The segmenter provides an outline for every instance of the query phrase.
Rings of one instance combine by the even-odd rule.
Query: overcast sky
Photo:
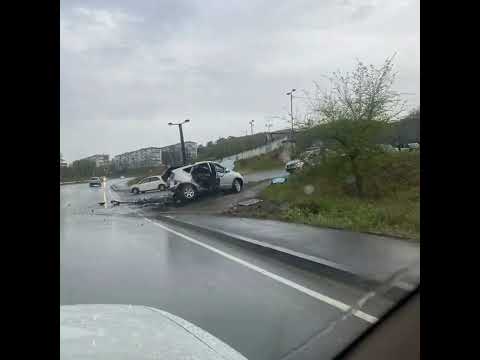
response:
[[[265,131],[265,116],[288,114],[289,99],[284,93],[291,88],[311,90],[314,82],[336,70],[352,70],[356,57],[364,62],[379,65],[396,51],[395,67],[398,73],[395,89],[415,95],[405,95],[411,106],[420,104],[419,35],[419,0],[270,0],[266,1],[226,0],[88,0],[78,1],[61,0],[61,151],[68,162],[97,153],[117,154],[149,146],[163,146],[179,142],[178,128],[166,125],[189,117],[192,121],[184,127],[185,139],[202,143],[224,136],[244,135],[250,120],[255,119],[255,131]],[[274,128],[285,128],[286,122],[274,118]],[[295,99],[297,111],[302,111],[301,99]]]

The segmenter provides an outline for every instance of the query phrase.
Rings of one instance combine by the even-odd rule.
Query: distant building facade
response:
[[[64,168],[68,167],[68,163],[61,157],[60,156],[59,164],[60,168]]]
[[[163,148],[162,161],[165,165],[170,166],[178,166],[183,164],[182,154],[181,143],[171,145]],[[198,153],[198,144],[194,142],[188,141],[184,143],[185,147],[186,162],[189,163],[193,162],[196,160]]]
[[[108,166],[109,164],[109,155],[107,154],[97,154],[81,159],[82,160],[87,160],[95,162],[96,166],[97,167],[101,167]]]
[[[116,168],[123,169],[129,169],[145,167],[155,167],[163,165],[170,166],[177,166],[182,164],[182,160],[181,143],[163,147],[149,147],[117,155],[112,159],[112,163]],[[194,142],[189,141],[185,142],[185,147],[187,162],[193,162],[197,157],[197,152],[198,144]]]
[[[153,167],[160,166],[162,163],[162,149],[157,147],[149,147],[121,154],[115,156],[112,160],[113,165],[118,168],[130,168]]]

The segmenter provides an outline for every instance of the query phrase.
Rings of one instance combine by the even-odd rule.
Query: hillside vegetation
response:
[[[215,142],[209,141],[206,146],[199,145],[198,149],[198,161],[209,160],[215,160],[220,159],[262,146],[267,144],[267,134],[263,132],[252,135],[236,137],[231,136],[227,138],[220,138]],[[274,135],[273,138],[275,140],[284,136],[285,135]]]
[[[405,111],[404,102],[399,92],[393,90],[396,74],[393,64],[394,54],[380,66],[368,65],[358,60],[354,71],[336,71],[329,77],[330,85],[328,90],[317,88],[316,97],[309,110],[313,117],[300,125],[307,129],[296,133],[295,157],[312,145],[319,145],[320,153],[317,158],[298,173],[290,176],[287,183],[270,186],[261,194],[265,202],[253,209],[250,215],[274,218],[321,226],[392,235],[413,239],[420,239],[420,150],[413,152],[393,152],[380,144],[389,144],[400,148],[411,142],[420,142],[420,109],[414,110],[399,120],[400,115]]]
[[[245,174],[261,171],[283,168],[286,165],[282,159],[282,151],[283,150],[279,149],[272,152],[265,154],[260,155],[249,159],[239,160],[235,162],[235,170]]]
[[[290,176],[286,184],[268,187],[262,194],[263,199],[270,201],[280,209],[275,217],[284,220],[314,225],[397,236],[406,238],[419,239],[420,235],[420,152],[381,153],[374,158],[375,166],[370,162],[361,163],[361,170],[365,180],[365,193],[363,198],[356,196],[355,189],[342,160],[337,157],[330,157],[322,165],[312,168],[307,168],[304,172]]]

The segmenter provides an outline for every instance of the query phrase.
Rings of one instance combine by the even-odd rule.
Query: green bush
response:
[[[320,226],[391,235],[415,239],[419,239],[420,225],[420,180],[419,153],[393,153],[380,155],[362,164],[362,170],[366,180],[366,197],[360,198],[354,196],[345,180],[349,173],[338,157],[332,157],[320,165],[312,168],[306,168],[304,172],[291,175],[287,184],[270,186],[261,194],[264,199],[280,204],[288,204],[288,210],[282,211],[281,216],[284,220]]]

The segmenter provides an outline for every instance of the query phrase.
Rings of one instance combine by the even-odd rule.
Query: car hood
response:
[[[69,305],[60,307],[60,359],[67,359],[153,359],[161,359],[172,360],[181,359],[216,360],[220,359],[239,360],[247,360],[242,355],[209,333],[181,318],[164,311],[144,306],[118,305]]]

